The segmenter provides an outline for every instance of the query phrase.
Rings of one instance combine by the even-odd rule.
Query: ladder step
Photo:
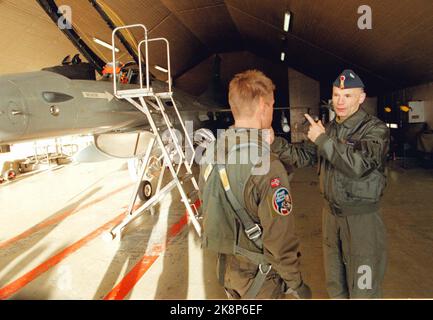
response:
[[[172,95],[172,92],[158,92],[160,93],[155,93],[155,96],[159,97],[161,99],[171,99]]]
[[[179,179],[182,184],[192,179],[193,178],[193,174],[191,173],[187,173],[184,175],[179,177]]]
[[[125,98],[130,97],[128,98],[147,96],[153,96],[154,94],[152,88],[149,88],[149,90],[145,88],[141,88],[139,89],[133,89],[123,90],[119,90],[116,92],[116,96],[120,98]]]
[[[198,197],[198,190],[195,190],[191,191],[191,192],[187,194],[187,197],[190,203],[193,203]]]

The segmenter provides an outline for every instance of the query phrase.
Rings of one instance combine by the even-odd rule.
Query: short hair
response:
[[[236,74],[229,84],[229,103],[234,117],[244,116],[249,116],[253,115],[260,97],[264,98],[270,96],[275,91],[275,86],[270,78],[269,78],[262,72],[258,70],[248,70],[241,73]]]

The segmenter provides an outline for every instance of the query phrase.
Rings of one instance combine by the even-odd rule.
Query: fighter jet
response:
[[[130,175],[134,180],[139,169],[139,160],[145,152],[152,133],[146,116],[130,103],[122,99],[117,99],[113,93],[113,84],[109,76],[98,80],[92,79],[89,64],[78,61],[75,56],[76,63],[68,64],[63,60],[62,65],[45,69],[41,71],[0,76],[0,152],[8,152],[12,143],[71,135],[94,135],[94,143],[83,156],[77,157],[89,161],[100,161],[101,157],[93,148],[110,157],[129,159],[128,163]],[[221,106],[206,104],[202,99],[173,88],[173,98],[184,122],[189,122],[192,131],[205,127],[211,127],[216,114],[221,111]],[[179,119],[176,115],[171,100],[164,100],[165,108],[174,127],[180,127]],[[164,91],[167,83],[152,78],[151,85],[155,92]],[[166,126],[162,116],[154,111],[153,118],[158,128]],[[133,89],[138,87],[137,84],[121,84],[121,89]],[[148,199],[153,194],[138,193],[142,200]],[[126,71],[122,67],[120,73]],[[138,73],[136,70],[130,74]]]
[[[82,80],[71,79],[59,73],[51,71],[38,71],[29,73],[13,74],[0,76],[0,144],[3,150],[8,150],[7,145],[24,141],[69,135],[93,134],[98,137],[104,133],[111,133],[112,144],[116,144],[116,135],[128,132],[150,130],[145,116],[129,103],[114,96],[112,81]],[[217,106],[206,105],[198,102],[198,98],[181,91],[174,89],[174,100],[185,121],[193,121],[196,128],[202,127],[204,123],[211,120],[208,114],[222,109]],[[157,90],[165,85],[162,81],[154,80],[151,86]],[[124,85],[125,89],[137,87],[135,85]],[[170,110],[169,101],[165,107]],[[110,150],[100,150],[109,154]],[[131,157],[125,153],[124,158]],[[176,125],[175,116],[172,122]]]

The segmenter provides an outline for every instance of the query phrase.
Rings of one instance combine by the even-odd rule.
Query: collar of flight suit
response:
[[[271,148],[269,144],[264,141],[263,134],[264,129],[237,127],[231,126],[225,130],[219,138],[226,139],[230,136],[245,136],[247,139],[246,143],[251,144],[256,146],[262,150],[262,152],[271,152]],[[252,130],[257,130],[258,134],[256,135],[251,133]],[[224,144],[224,147],[230,147]],[[230,148],[225,151],[229,152]],[[237,146],[241,146],[241,144]]]
[[[225,136],[231,135],[234,134],[243,134],[247,135],[249,139],[251,139],[251,135],[250,134],[251,130],[256,130],[258,131],[258,135],[257,136],[258,140],[256,141],[260,141],[262,138],[262,129],[253,128],[239,127],[230,126],[225,132]]]
[[[336,119],[334,120],[337,125],[342,125],[349,129],[351,129],[355,127],[358,124],[367,116],[367,112],[360,106],[358,110],[346,120],[340,123],[338,123]]]

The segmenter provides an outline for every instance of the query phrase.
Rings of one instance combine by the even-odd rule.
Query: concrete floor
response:
[[[215,256],[202,251],[197,237],[191,227],[185,224],[185,210],[175,190],[155,208],[155,214],[144,214],[125,229],[121,240],[107,241],[103,235],[122,217],[130,198],[133,186],[123,161],[111,160],[106,162],[65,166],[52,171],[43,172],[0,186],[0,299],[224,299],[225,295],[215,279]],[[388,230],[389,262],[384,285],[384,298],[433,298],[433,210],[431,206],[433,195],[433,170],[419,169],[403,170],[391,163],[389,182],[383,201],[383,215]],[[301,242],[303,278],[312,288],[314,298],[327,298],[322,259],[321,230],[321,200],[318,189],[318,180],[313,168],[297,170],[292,183],[297,229]]]

